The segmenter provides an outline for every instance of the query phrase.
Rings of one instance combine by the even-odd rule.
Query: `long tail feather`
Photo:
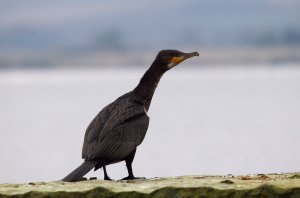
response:
[[[70,182],[74,182],[79,180],[93,168],[96,166],[97,162],[86,161],[73,171],[61,180],[63,181]]]

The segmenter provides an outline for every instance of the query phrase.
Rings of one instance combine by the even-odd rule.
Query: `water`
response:
[[[179,67],[167,73],[162,79],[155,94],[149,111],[150,125],[146,138],[138,149],[133,166],[136,176],[154,177],[199,174],[243,174],[299,171],[300,163],[299,153],[300,137],[300,67],[239,67],[187,68]],[[122,69],[117,68],[105,70],[61,70],[39,71],[4,71],[0,73],[0,160],[0,182],[20,182],[57,180],[62,178],[82,162],[81,149],[84,133],[87,126],[100,109],[122,94],[134,88],[144,71],[143,69]],[[119,179],[128,175],[124,163],[108,166],[108,174],[115,179]],[[96,172],[91,171],[88,176],[103,177],[102,169]]]

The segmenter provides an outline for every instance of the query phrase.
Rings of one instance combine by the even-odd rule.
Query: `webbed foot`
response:
[[[143,179],[147,179],[144,177],[136,177],[132,176],[128,176],[120,180],[130,180]]]
[[[104,180],[108,181],[112,181],[113,180],[109,177],[107,176],[103,178],[105,179]]]

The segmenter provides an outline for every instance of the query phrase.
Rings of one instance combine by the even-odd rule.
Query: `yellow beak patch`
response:
[[[171,63],[174,63],[176,65],[183,61],[185,59],[181,57],[173,57],[171,61],[173,62]]]

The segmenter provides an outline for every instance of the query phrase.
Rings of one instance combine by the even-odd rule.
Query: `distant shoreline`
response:
[[[141,66],[149,66],[158,52],[154,51],[125,51],[95,51],[80,53],[69,54],[56,52],[47,53],[27,52],[22,51],[6,53],[1,53],[0,58],[0,69],[27,68],[53,68],[62,67],[69,68],[92,67],[114,67],[122,65],[134,67]],[[269,64],[274,65],[290,63],[295,64],[300,64],[300,47],[272,47],[267,48],[219,48],[197,49],[192,49],[200,52],[200,59],[189,61],[190,65],[222,65],[243,64],[247,65],[258,64]]]

